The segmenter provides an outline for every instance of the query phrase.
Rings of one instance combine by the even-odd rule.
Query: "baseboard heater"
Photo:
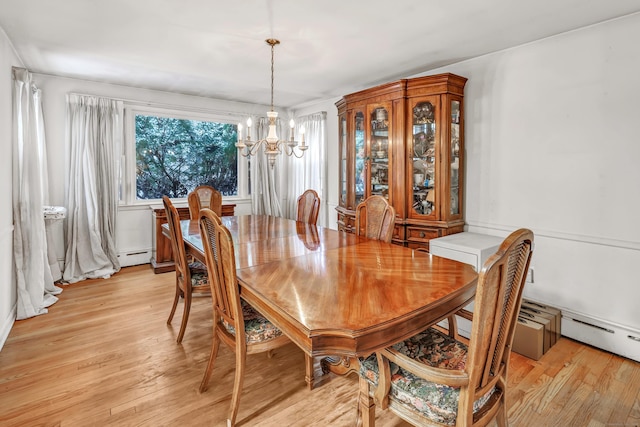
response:
[[[568,310],[562,309],[562,335],[627,358],[640,362],[640,330],[598,319]]]
[[[151,251],[152,250],[149,249],[145,250],[139,250],[135,251],[123,252],[118,254],[118,258],[120,262],[121,267],[125,267],[150,263]]]

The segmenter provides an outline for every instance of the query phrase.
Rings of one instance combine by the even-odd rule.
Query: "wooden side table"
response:
[[[164,208],[159,208],[151,207],[154,227],[154,235],[152,252],[152,256],[150,261],[151,267],[155,274],[174,271],[174,263],[170,240],[163,235],[161,226],[168,222]],[[222,216],[234,216],[236,204],[222,204]],[[189,207],[178,207],[177,209],[181,220],[190,218]]]

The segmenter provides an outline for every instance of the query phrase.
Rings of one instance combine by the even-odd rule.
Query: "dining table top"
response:
[[[222,216],[221,221],[229,230],[233,239],[241,296],[277,326],[309,355],[365,356],[377,350],[412,336],[465,306],[474,299],[478,275],[470,265],[392,244],[366,238],[343,232],[278,217],[262,215]],[[188,252],[198,259],[204,260],[203,246],[197,221],[183,220],[180,225]]]

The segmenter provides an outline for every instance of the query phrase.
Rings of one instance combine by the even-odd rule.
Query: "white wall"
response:
[[[519,227],[529,227],[537,234],[534,258],[534,282],[525,288],[525,296],[613,323],[640,329],[638,274],[635,270],[640,264],[640,225],[637,218],[640,205],[640,110],[637,97],[640,93],[640,54],[637,43],[640,38],[640,13],[464,62],[425,74],[447,71],[468,77],[465,95],[466,153],[467,157],[465,215],[469,230],[502,236]]]
[[[16,311],[16,284],[14,271],[13,252],[12,164],[12,102],[13,98],[12,93],[13,82],[12,75],[12,66],[23,66],[22,62],[15,52],[4,31],[0,28],[0,150],[3,154],[0,158],[0,191],[3,195],[3,201],[0,205],[0,347],[1,349],[9,333],[15,319]]]

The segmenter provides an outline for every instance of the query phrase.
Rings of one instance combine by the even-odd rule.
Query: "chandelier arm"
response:
[[[282,154],[283,152],[282,146],[284,142],[285,141],[280,140],[276,143],[276,147],[277,149],[279,154]],[[287,151],[286,150],[286,146],[284,152],[284,153],[288,155]]]
[[[254,156],[257,154],[260,147],[260,146],[264,144],[264,140],[259,140],[261,141],[258,141],[251,146],[248,151],[250,156]]]
[[[292,147],[292,153],[294,157],[298,158],[302,158],[304,156],[304,152],[303,150],[299,150],[300,154],[301,155],[296,154],[295,148],[294,150]]]

